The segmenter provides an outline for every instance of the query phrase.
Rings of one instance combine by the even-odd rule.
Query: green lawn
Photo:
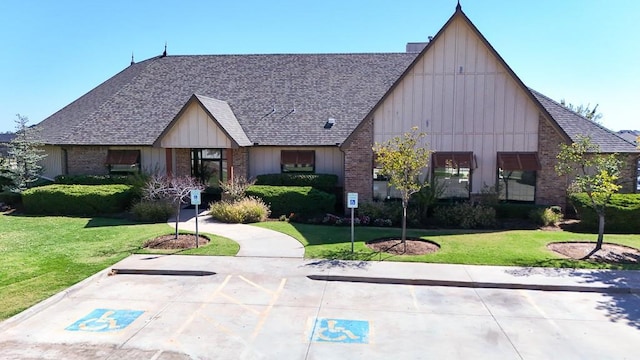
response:
[[[0,320],[7,318],[48,297],[106,268],[133,253],[151,252],[140,247],[144,242],[157,236],[172,233],[173,229],[165,224],[133,224],[124,220],[100,218],[6,216],[0,215],[0,315]],[[206,234],[212,241],[205,247],[179,252],[180,254],[235,255],[239,248],[238,244],[228,239]],[[153,253],[175,253],[176,251],[157,250]]]
[[[595,241],[598,235],[558,231],[524,230],[492,231],[450,230],[408,230],[408,236],[430,240],[439,244],[441,248],[437,253],[417,256],[403,255],[399,256],[375,252],[366,247],[365,242],[379,238],[400,235],[400,229],[391,228],[355,227],[355,253],[351,255],[351,242],[350,227],[324,226],[282,222],[266,222],[253,225],[278,231],[291,235],[305,245],[305,257],[312,258],[379,260],[463,264],[518,266],[566,267],[581,268],[640,269],[639,265],[622,265],[618,266],[563,259],[546,249],[546,244],[559,241]],[[605,242],[615,243],[640,248],[640,235],[605,235]]]

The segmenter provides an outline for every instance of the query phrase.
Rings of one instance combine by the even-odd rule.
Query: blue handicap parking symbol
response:
[[[334,319],[318,318],[315,323],[311,339],[312,341],[321,342],[350,343],[362,343],[367,344],[369,341],[369,321],[356,320]]]
[[[80,319],[65,329],[69,331],[79,331],[100,332],[117,331],[125,328],[138,318],[145,311],[130,310],[98,309],[94,309],[91,313]]]

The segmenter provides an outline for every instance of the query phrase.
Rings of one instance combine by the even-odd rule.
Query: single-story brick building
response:
[[[626,160],[623,172],[624,191],[635,192],[639,152],[633,144],[607,129],[582,117],[524,84],[458,6],[453,15],[429,42],[407,44],[407,53],[218,55],[175,56],[162,55],[131,65],[37,125],[49,156],[45,160],[46,175],[52,177],[59,174],[103,174],[114,172],[144,171],[196,176],[212,186],[239,174],[250,178],[265,173],[300,172],[336,174],[345,192],[358,192],[363,200],[393,196],[384,178],[378,176],[372,146],[405,132],[415,126],[427,134],[428,148],[435,150],[425,174],[448,184],[443,196],[471,198],[486,186],[500,185],[503,200],[564,205],[567,180],[554,173],[555,157],[561,143],[569,143],[581,136],[588,136],[606,153],[621,153]]]

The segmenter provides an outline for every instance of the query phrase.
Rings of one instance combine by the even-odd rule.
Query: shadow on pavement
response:
[[[611,322],[623,322],[630,326],[640,329],[640,298],[637,294],[640,289],[640,272],[636,271],[565,269],[533,267],[528,267],[512,270],[506,270],[507,273],[514,276],[527,276],[540,275],[550,277],[569,277],[578,279],[586,284],[603,284],[620,289],[629,289],[628,292],[619,292],[603,293],[603,299],[598,302],[596,309],[606,311]]]

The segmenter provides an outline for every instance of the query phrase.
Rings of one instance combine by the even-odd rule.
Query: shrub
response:
[[[249,223],[265,221],[269,217],[270,213],[269,207],[260,199],[252,197],[247,197],[234,201],[223,201],[212,203],[209,212],[213,218],[226,223]]]
[[[640,202],[640,194],[614,194],[611,199],[605,210],[605,232],[610,233],[631,233],[640,234]],[[581,221],[579,226],[582,231],[597,231],[598,227],[598,217],[594,210],[590,207],[590,201],[587,195],[583,193],[570,195],[570,201],[576,209],[576,212]]]
[[[0,192],[0,203],[3,203],[10,206],[14,206],[20,203],[21,201],[21,194],[17,192],[9,191],[2,191],[4,192]]]
[[[246,195],[262,199],[270,208],[273,216],[288,215],[292,213],[298,214],[309,215],[331,212],[334,208],[335,202],[335,196],[308,186],[304,187],[298,186],[278,186],[254,185],[247,188]]]
[[[371,219],[375,224],[375,220],[381,219],[382,220],[388,220],[394,224],[400,224],[402,217],[402,205],[399,201],[371,202],[366,201],[359,204],[359,208],[357,210],[358,216],[366,216]]]
[[[22,194],[23,205],[26,213],[35,214],[78,215],[91,216],[116,213],[124,211],[131,204],[132,198],[132,186],[128,185],[66,185],[54,184],[25,190]]]
[[[135,220],[142,222],[158,223],[167,221],[175,212],[174,206],[170,203],[163,201],[142,201],[133,205],[131,211]]]
[[[541,205],[537,205],[528,203],[500,203],[493,206],[496,212],[496,217],[500,219],[530,219],[530,214],[535,211],[541,211],[545,209],[545,206]]]
[[[224,200],[229,200],[233,201],[243,199],[246,195],[246,191],[249,186],[253,185],[254,181],[250,181],[246,180],[243,176],[235,176],[231,181],[227,182],[220,182],[220,186],[222,194]]]
[[[563,215],[560,207],[554,206],[554,207],[535,209],[530,211],[529,215],[529,219],[535,223],[542,226],[552,226],[563,220]]]
[[[441,206],[435,209],[434,213],[434,217],[438,225],[448,227],[457,227],[466,229],[479,228],[485,228],[494,227],[496,224],[496,220],[495,209],[480,205],[473,205],[467,202],[463,202],[446,206]]]
[[[287,173],[283,174],[266,174],[257,176],[255,184],[258,185],[283,186],[309,186],[328,193],[332,193],[337,185],[338,181],[338,176],[333,174],[292,174]]]
[[[59,175],[55,177],[55,183],[59,184],[72,185],[102,185],[125,184],[129,184],[129,176],[125,175]]]

